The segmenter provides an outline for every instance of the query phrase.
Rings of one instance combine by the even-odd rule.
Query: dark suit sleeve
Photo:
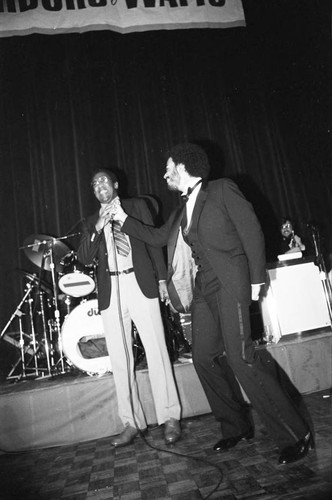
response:
[[[99,235],[95,228],[94,222],[94,218],[90,217],[87,221],[84,222],[82,229],[82,233],[80,243],[77,254],[79,260],[82,264],[87,265],[92,264],[93,260],[97,256],[98,248],[103,236],[101,232]]]
[[[128,216],[122,226],[122,230],[123,232],[140,240],[143,241],[151,246],[158,247],[163,247],[167,245],[169,235],[170,231],[170,219],[163,225],[157,228],[150,225],[145,224],[133,217]]]
[[[230,218],[235,227],[247,258],[250,275],[250,283],[255,284],[264,283],[266,276],[265,245],[264,238],[259,221],[250,202],[247,200],[234,182],[230,180],[226,180],[223,185],[223,194],[222,198]]]
[[[166,280],[167,274],[166,268],[165,259],[161,246],[154,246],[146,242],[146,248],[150,257],[156,276],[158,280]],[[141,199],[137,199],[135,206],[135,217],[137,214],[137,220],[131,219],[135,222],[141,226],[150,228],[151,229],[157,229],[153,227],[153,218],[145,200]],[[128,233],[132,237],[144,241],[143,238],[139,238],[135,235]],[[121,231],[126,232],[123,227]]]

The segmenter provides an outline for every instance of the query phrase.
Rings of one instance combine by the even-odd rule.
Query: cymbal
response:
[[[36,274],[32,274],[25,271],[21,269],[17,269],[17,271],[24,275],[30,282],[35,284],[36,286],[40,286],[40,289],[47,293],[47,294],[52,295],[52,289],[51,285],[46,282],[38,277]]]
[[[58,239],[48,235],[37,234],[31,235],[24,240],[24,251],[29,260],[39,267],[48,271],[51,271],[51,256],[52,256],[55,268],[57,271],[61,271],[60,261],[70,250],[67,245]]]

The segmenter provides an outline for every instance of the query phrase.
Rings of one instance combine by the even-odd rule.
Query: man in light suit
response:
[[[193,362],[214,415],[221,422],[222,437],[213,448],[224,453],[244,439],[250,439],[255,435],[248,412],[248,407],[243,398],[238,381],[280,449],[279,463],[286,464],[303,458],[314,443],[308,426],[287,394],[282,389],[273,371],[256,350],[251,337],[249,306],[252,300],[257,301],[265,278],[265,249],[262,231],[251,204],[247,201],[235,183],[226,178],[208,182],[209,166],[207,155],[199,146],[190,143],[177,145],[170,151],[164,176],[170,189],[189,196],[185,206],[174,211],[166,223],[160,228],[151,228],[136,221],[118,206],[114,218],[123,223],[122,231],[154,245],[167,245],[168,255],[168,284],[172,304],[181,303],[173,278],[177,249],[182,237],[189,247],[196,266],[196,274],[191,311],[192,315],[192,346]]]
[[[159,248],[151,247],[136,238],[117,233],[116,223],[112,223],[109,209],[114,199],[118,197],[118,181],[114,172],[106,170],[99,170],[92,176],[92,186],[95,196],[100,203],[100,210],[88,218],[84,226],[77,257],[83,264],[88,265],[98,258],[98,302],[101,315],[116,388],[119,415],[124,425],[124,431],[112,440],[114,447],[124,446],[131,443],[141,431],[145,430],[146,422],[138,393],[134,371],[134,363],[132,347],[132,320],[138,330],[145,352],[158,424],[164,424],[164,435],[166,444],[172,444],[180,438],[181,433],[179,421],[181,409],[166,344],[158,297],[159,293],[162,300],[168,301],[166,282],[166,270],[163,253]],[[136,198],[122,200],[123,205],[131,216],[152,225],[152,217],[145,200]]]

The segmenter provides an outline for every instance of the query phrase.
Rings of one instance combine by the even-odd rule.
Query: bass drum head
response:
[[[107,351],[102,320],[98,307],[98,303],[97,298],[83,302],[70,312],[63,324],[61,332],[62,346],[63,352],[67,359],[76,367],[90,375],[101,375],[111,371],[111,365],[110,358]],[[81,346],[90,341],[103,342],[103,349],[99,350],[101,355],[96,357],[83,357]]]
[[[72,251],[65,255],[61,261],[62,269],[61,276],[59,280],[59,289],[65,294],[77,298],[84,297],[91,294],[95,288],[95,283],[93,273],[93,267],[85,266],[79,262],[75,252]]]

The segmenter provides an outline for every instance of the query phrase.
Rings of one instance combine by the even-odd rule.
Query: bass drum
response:
[[[83,302],[70,312],[63,324],[61,332],[62,347],[65,357],[76,367],[90,375],[101,375],[112,371],[110,359],[107,350],[101,316],[99,312],[97,298]],[[94,349],[88,348],[89,344],[95,347]]]

